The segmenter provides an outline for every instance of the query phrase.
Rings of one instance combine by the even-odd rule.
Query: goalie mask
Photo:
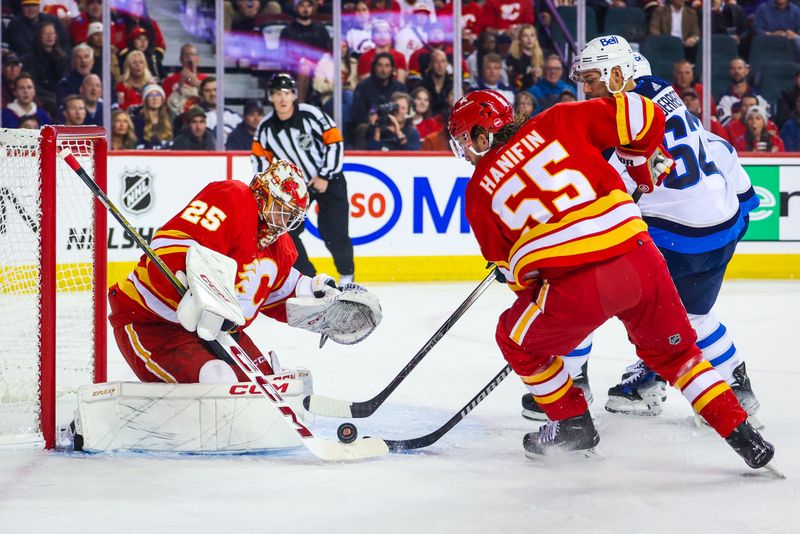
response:
[[[609,35],[596,38],[587,43],[573,63],[570,72],[570,79],[577,83],[583,83],[583,75],[591,71],[598,71],[601,80],[612,94],[622,91],[629,80],[634,77],[634,59],[633,52],[629,44],[623,37],[616,35]],[[616,92],[609,85],[613,67],[619,67],[623,78],[622,85]]]
[[[301,170],[291,162],[284,160],[275,160],[266,171],[256,174],[251,182],[250,187],[257,201],[259,215],[258,242],[259,247],[264,248],[275,241],[280,235],[298,228],[305,218],[309,203],[309,198],[306,184]]]

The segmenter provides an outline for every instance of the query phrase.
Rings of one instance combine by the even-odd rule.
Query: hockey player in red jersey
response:
[[[249,185],[235,180],[213,182],[200,191],[190,203],[156,232],[150,247],[180,278],[187,269],[187,253],[191,247],[199,245],[233,259],[236,264],[235,286],[229,289],[238,302],[245,322],[235,334],[240,345],[259,365],[263,373],[272,374],[272,364],[242,330],[256,318],[259,312],[278,320],[329,336],[335,341],[349,344],[359,341],[371,332],[380,320],[380,309],[375,298],[371,308],[372,317],[360,325],[328,324],[334,330],[322,331],[321,321],[312,322],[305,319],[338,305],[343,295],[369,293],[355,283],[338,290],[332,278],[324,274],[309,278],[292,268],[298,254],[288,233],[305,219],[309,198],[301,170],[288,161],[276,160],[266,171],[256,175]],[[226,383],[248,380],[243,372],[223,355],[214,356],[203,341],[216,339],[226,318],[211,313],[189,290],[182,298],[148,257],[143,256],[134,270],[125,280],[110,288],[111,322],[117,343],[125,359],[141,381],[150,382],[191,383]],[[287,309],[287,300],[296,296],[304,306]],[[296,318],[286,315],[296,309]]]
[[[588,451],[600,442],[581,388],[574,386],[560,355],[567,354],[591,332],[614,315],[622,321],[641,359],[674,386],[752,468],[764,467],[774,455],[774,447],[746,422],[747,415],[728,385],[703,357],[664,260],[652,242],[638,208],[626,191],[619,175],[600,152],[612,147],[642,191],[649,192],[669,174],[674,163],[659,146],[664,134],[664,113],[649,100],[634,93],[616,93],[614,97],[557,105],[527,121],[514,117],[510,105],[495,91],[475,91],[458,100],[451,113],[449,131],[454,152],[469,159],[476,166],[466,191],[466,214],[485,258],[499,266],[518,299],[500,315],[495,338],[504,356],[548,416],[550,422],[524,437],[523,444],[528,456],[535,457],[553,449]]]

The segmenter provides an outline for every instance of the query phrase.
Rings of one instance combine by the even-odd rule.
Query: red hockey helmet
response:
[[[473,127],[480,126],[489,132],[490,144],[492,136],[505,126],[513,121],[514,115],[513,108],[501,93],[493,90],[479,90],[468,93],[456,102],[451,112],[448,127],[448,131],[451,138],[451,147],[456,157],[464,157],[467,148],[477,155],[483,155],[485,152],[477,152],[471,145],[471,132]]]
[[[309,197],[302,170],[292,163],[286,160],[275,160],[266,171],[256,174],[251,182],[250,187],[257,201],[259,213],[259,233],[258,237],[259,245],[263,248],[273,242],[282,234],[298,228],[305,218],[309,203]]]

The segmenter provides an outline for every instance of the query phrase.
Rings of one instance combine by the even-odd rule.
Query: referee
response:
[[[269,81],[268,92],[274,111],[267,114],[256,129],[252,145],[251,156],[254,172],[261,172],[267,169],[274,158],[289,160],[301,168],[307,181],[311,200],[319,203],[318,227],[326,248],[330,251],[339,275],[339,284],[343,285],[353,280],[354,266],[352,241],[349,236],[349,203],[345,178],[342,172],[343,140],[340,132],[331,118],[316,107],[303,103],[297,103],[297,93],[295,81],[289,74],[279,73]],[[297,230],[290,232],[299,254],[294,267],[303,274],[313,277],[316,273],[300,238],[305,225],[301,225]]]

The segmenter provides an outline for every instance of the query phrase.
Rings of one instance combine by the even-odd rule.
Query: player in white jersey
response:
[[[676,161],[676,169],[654,193],[642,196],[638,203],[653,239],[666,259],[671,275],[697,335],[704,356],[727,381],[752,419],[759,407],[742,361],[725,326],[719,322],[713,311],[725,271],[737,244],[747,229],[749,213],[758,206],[758,199],[731,145],[703,128],[698,118],[691,114],[667,81],[651,75],[648,61],[639,54],[634,54],[623,37],[603,36],[589,42],[574,63],[571,74],[573,80],[584,84],[584,91],[589,99],[623,91],[633,91],[654,101],[667,115],[664,145]],[[620,384],[610,389],[606,410],[637,415],[659,415],[666,393],[664,380],[639,361],[627,369]],[[586,361],[593,345],[590,336],[564,359],[576,383],[583,386],[587,400],[591,398],[586,372]],[[523,399],[523,415],[535,419],[542,419],[541,410],[527,394]],[[633,192],[634,184],[627,177],[622,164],[612,155],[611,160]]]

